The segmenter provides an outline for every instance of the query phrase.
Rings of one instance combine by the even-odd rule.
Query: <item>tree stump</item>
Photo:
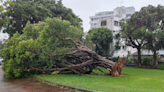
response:
[[[121,73],[122,71],[123,66],[126,64],[126,58],[123,58],[119,59],[119,57],[117,62],[113,67],[112,65],[111,69],[108,68],[107,70],[111,71],[110,72],[109,76],[110,74],[112,77],[119,76],[125,75]]]

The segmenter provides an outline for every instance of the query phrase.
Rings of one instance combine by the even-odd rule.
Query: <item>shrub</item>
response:
[[[153,61],[153,56],[146,56],[142,58],[142,65],[146,66],[150,66],[151,64],[152,59]]]
[[[155,68],[160,69],[164,69],[164,63],[160,63],[162,64],[159,64],[159,66]]]

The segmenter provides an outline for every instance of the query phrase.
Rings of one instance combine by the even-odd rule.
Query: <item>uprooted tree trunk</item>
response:
[[[110,70],[110,75],[114,77],[115,76],[120,76],[121,74],[122,67],[124,66],[125,62],[126,62],[125,59],[120,59],[120,61],[115,64],[114,63],[114,62],[104,58],[93,51],[87,47],[82,45],[83,44],[77,43],[73,40],[70,38],[63,38],[59,37],[56,33],[54,33],[56,36],[63,40],[71,40],[71,41],[75,46],[76,47],[73,51],[66,53],[61,53],[57,54],[49,55],[50,58],[58,56],[67,55],[69,55],[69,57],[68,57],[71,61],[72,62],[68,61],[70,62],[65,62],[65,64],[55,64],[59,66],[59,68],[53,68],[48,70],[51,71],[55,71],[50,74],[65,73],[73,72],[80,75],[83,74],[89,74],[91,73],[93,69],[97,69],[101,71],[102,72],[104,72],[100,70],[102,69],[97,68],[99,67],[97,66],[105,68],[109,70]],[[37,68],[32,68],[39,71],[42,71],[44,73],[46,70],[41,69]],[[123,61],[124,63],[120,63]]]
[[[123,66],[124,66],[126,62],[126,58],[123,58],[119,59],[119,56],[117,62],[114,66],[113,65],[111,69],[107,68],[108,71],[109,69],[110,73],[109,75],[113,76],[112,77],[124,75],[125,74],[121,74]]]

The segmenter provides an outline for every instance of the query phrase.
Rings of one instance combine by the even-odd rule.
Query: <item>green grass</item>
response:
[[[134,68],[130,68],[124,67],[122,73],[127,74],[127,76],[115,77],[100,75],[83,75],[81,76],[73,74],[66,74],[48,75],[45,74],[41,75],[34,75],[37,77],[48,80],[54,82],[67,85],[83,88],[87,89],[94,90],[102,92],[164,92],[164,72],[163,70],[145,69]]]

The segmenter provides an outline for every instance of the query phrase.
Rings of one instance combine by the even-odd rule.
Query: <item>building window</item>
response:
[[[117,26],[118,26],[118,21],[114,21],[114,25]]]
[[[131,14],[126,14],[126,17],[131,17]]]
[[[106,21],[102,21],[101,24],[101,26],[106,26],[107,22],[106,24]]]
[[[91,18],[91,21],[93,21],[93,18]]]

